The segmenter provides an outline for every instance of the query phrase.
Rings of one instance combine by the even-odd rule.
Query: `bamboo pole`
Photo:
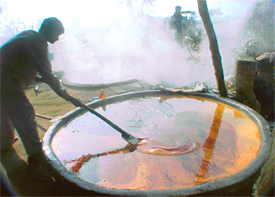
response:
[[[219,51],[218,44],[215,32],[209,14],[207,6],[206,0],[197,0],[198,4],[199,13],[201,17],[208,36],[209,41],[210,45],[210,49],[212,54],[213,66],[214,66],[216,79],[220,95],[220,96],[224,97],[228,97],[227,92],[225,85],[224,78],[223,70],[222,66],[220,53]]]

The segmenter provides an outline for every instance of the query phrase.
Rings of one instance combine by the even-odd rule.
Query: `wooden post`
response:
[[[215,71],[216,79],[220,95],[220,96],[224,97],[228,97],[227,92],[225,85],[224,78],[223,70],[221,61],[221,57],[220,55],[217,41],[213,26],[210,18],[206,2],[206,0],[197,0],[198,4],[199,13],[201,17],[208,36],[209,41],[210,45],[210,49],[212,54],[212,58]]]
[[[253,58],[238,58],[237,61],[236,69],[235,74],[235,87],[236,91],[241,98],[240,97],[240,102],[250,107],[259,112],[261,107],[255,96],[253,88],[254,88],[254,78],[257,70],[256,61],[255,62]]]

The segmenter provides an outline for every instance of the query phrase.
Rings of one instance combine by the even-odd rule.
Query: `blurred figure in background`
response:
[[[175,9],[175,11],[170,20],[170,27],[175,30],[175,37],[176,41],[180,43],[182,45],[183,40],[184,38],[187,34],[187,17],[183,17],[182,15],[181,8],[180,6],[176,6]]]

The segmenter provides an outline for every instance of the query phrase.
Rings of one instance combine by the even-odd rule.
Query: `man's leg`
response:
[[[0,142],[1,140],[0,148],[1,152],[3,150],[7,150],[12,148],[12,144],[13,144],[15,139],[14,130],[12,123],[6,111],[4,106],[2,104],[1,107],[1,114],[0,118],[1,134]]]
[[[29,156],[37,154],[42,152],[42,149],[40,140],[37,129],[37,124],[36,124],[34,108],[33,107],[30,103],[23,90],[19,90],[21,91],[13,92],[2,92],[2,103],[3,103],[12,122],[20,138],[28,155]]]
[[[9,92],[2,95],[2,100],[4,100],[5,106],[8,112],[9,117],[10,117],[15,128],[23,144],[28,156],[28,164],[32,172],[37,176],[38,180],[49,183],[53,182],[52,176],[49,172],[44,154],[43,154],[41,142],[38,133],[37,128],[37,124],[35,118],[35,112],[33,107],[30,103],[23,90],[12,93]]]

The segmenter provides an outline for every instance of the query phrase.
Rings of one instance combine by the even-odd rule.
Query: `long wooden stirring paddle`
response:
[[[98,117],[104,121],[116,130],[122,134],[122,138],[128,142],[129,143],[133,145],[137,145],[141,140],[128,133],[118,126],[105,117],[99,113],[95,111],[95,110],[79,101],[77,104],[72,102],[71,103],[78,107],[80,107],[87,110]]]

